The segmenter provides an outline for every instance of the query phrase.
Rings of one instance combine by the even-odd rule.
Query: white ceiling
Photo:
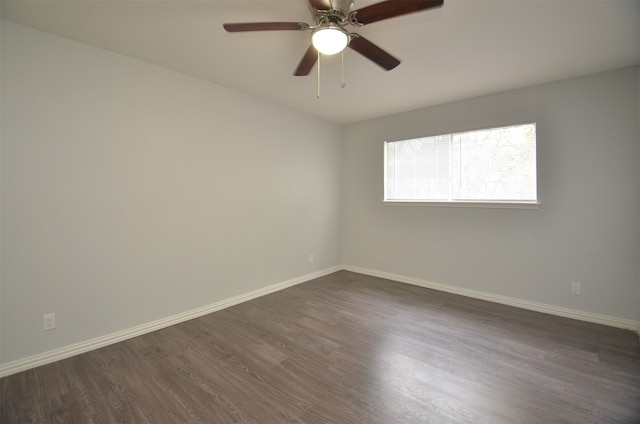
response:
[[[71,0],[1,0],[0,16],[4,19],[136,58],[225,86],[336,123],[349,123],[437,104],[640,63],[640,1],[606,0],[445,0],[442,8],[377,22],[357,29],[349,27],[403,61],[389,73],[348,48],[344,53],[346,88],[341,88],[340,55],[323,58],[321,71],[321,99],[316,98],[317,72],[315,68],[308,77],[293,77],[293,72],[309,44],[309,33],[301,31],[278,31],[228,34],[221,26],[225,22],[298,21],[312,23],[307,0],[129,0]],[[355,10],[380,0],[355,0]]]

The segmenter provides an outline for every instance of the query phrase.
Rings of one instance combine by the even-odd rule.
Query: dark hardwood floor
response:
[[[1,423],[357,423],[527,423],[640,423],[640,351],[637,333],[518,309],[343,271],[153,333],[1,379]]]

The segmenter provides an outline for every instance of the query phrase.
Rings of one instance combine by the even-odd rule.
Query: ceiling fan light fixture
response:
[[[349,36],[347,32],[336,24],[330,23],[331,24],[324,25],[314,30],[311,37],[313,46],[316,50],[325,55],[331,55],[336,54],[344,50],[347,46],[349,42]]]

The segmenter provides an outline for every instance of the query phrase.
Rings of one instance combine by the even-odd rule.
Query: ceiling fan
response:
[[[357,33],[350,32],[345,28],[349,25],[356,27],[399,16],[413,13],[442,6],[444,0],[388,0],[355,10],[351,10],[353,6],[353,0],[308,0],[313,14],[313,25],[301,22],[265,22],[243,23],[227,23],[223,24],[224,29],[229,32],[264,31],[278,30],[311,31],[311,45],[306,52],[294,72],[295,76],[307,76],[318,59],[319,53],[329,55],[338,53],[349,47],[380,66],[386,70],[390,70],[401,64],[399,60]]]

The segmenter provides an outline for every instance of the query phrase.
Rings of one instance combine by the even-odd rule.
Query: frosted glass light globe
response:
[[[316,50],[325,55],[332,55],[340,52],[347,47],[349,39],[348,34],[341,28],[333,24],[328,25],[317,29],[312,33],[312,44]]]

